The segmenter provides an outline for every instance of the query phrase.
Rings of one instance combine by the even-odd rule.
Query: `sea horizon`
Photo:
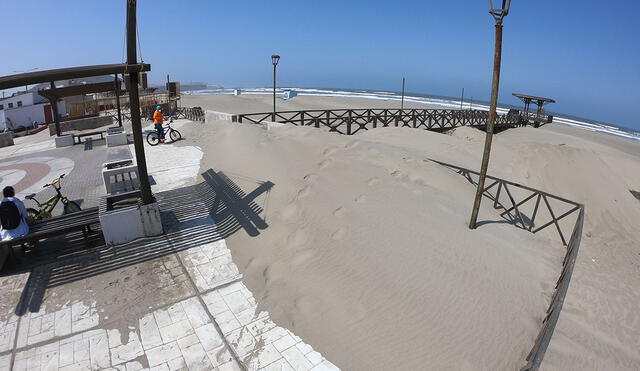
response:
[[[276,88],[277,93],[281,93],[287,90],[294,90],[301,96],[325,96],[382,100],[398,102],[402,100],[401,92],[378,90],[352,89],[324,88],[306,88],[292,86]],[[640,131],[635,129],[591,119],[547,110],[547,113],[554,116],[553,123],[571,126],[586,130],[604,133],[633,140],[640,141]],[[421,93],[405,92],[404,102],[440,106],[444,108],[460,108],[460,98]],[[240,89],[245,93],[254,94],[272,94],[273,87],[238,87],[234,88],[212,87],[212,88],[182,91],[186,94],[233,94],[233,90]],[[489,110],[489,101],[464,99],[463,108],[470,109]],[[505,114],[510,109],[523,109],[519,105],[499,104],[497,108],[498,113]]]

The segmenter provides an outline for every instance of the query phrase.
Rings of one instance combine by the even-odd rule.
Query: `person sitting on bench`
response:
[[[8,186],[3,189],[3,197],[4,197],[0,203],[0,241],[12,240],[13,239],[25,236],[29,233],[29,227],[27,223],[27,212],[23,202],[15,197],[14,187]]]

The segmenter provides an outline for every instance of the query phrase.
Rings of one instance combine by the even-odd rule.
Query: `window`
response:
[[[3,110],[4,109],[4,105],[0,104],[0,110]]]
[[[22,105],[22,101],[18,101],[17,104],[18,107],[21,107]]]
[[[8,106],[8,108],[13,108],[13,103],[9,103]]]

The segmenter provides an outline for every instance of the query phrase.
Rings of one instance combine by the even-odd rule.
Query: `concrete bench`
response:
[[[41,240],[52,237],[66,234],[73,231],[83,231],[85,239],[91,231],[91,226],[100,223],[98,211],[98,207],[87,209],[73,213],[44,219],[36,222],[29,227],[30,231],[26,236],[6,241],[0,241],[0,270],[2,267],[7,257],[13,253],[12,247],[30,243],[35,244]]]
[[[106,194],[114,194],[138,190],[140,187],[139,175],[137,165],[134,165],[132,158],[123,160],[108,162],[103,164],[102,174]]]
[[[93,131],[95,132],[90,132],[78,134],[74,134],[73,136],[75,140],[77,137],[77,144],[82,144],[82,142],[81,138],[86,137],[97,135],[100,135],[100,139],[104,139],[104,137],[105,131]]]

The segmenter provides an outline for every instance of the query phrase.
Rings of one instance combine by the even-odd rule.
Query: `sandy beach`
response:
[[[502,222],[487,200],[483,203],[480,220],[486,222],[474,232],[467,228],[475,189],[462,177],[428,160],[435,159],[471,169],[478,169],[485,134],[473,128],[459,128],[448,135],[414,129],[388,128],[372,130],[353,136],[341,136],[316,129],[287,126],[270,130],[254,125],[209,120],[205,125],[183,128],[191,144],[201,147],[204,153],[201,170],[223,171],[248,193],[265,180],[275,184],[271,192],[256,199],[269,226],[255,238],[238,232],[227,240],[234,259],[261,308],[269,311],[277,323],[295,332],[339,367],[350,370],[403,369],[511,370],[520,368],[535,339],[560,270],[564,249],[551,228],[534,235]],[[638,268],[640,264],[640,203],[628,190],[640,190],[640,142],[553,124],[538,129],[521,127],[496,135],[489,173],[585,204],[586,218],[580,253],[566,301],[542,368],[556,370],[612,369],[635,370],[640,364],[640,301]],[[183,95],[182,105],[232,113],[270,112],[272,98],[267,95]],[[392,107],[398,104],[374,100],[300,96],[288,101],[278,100],[279,110]]]

